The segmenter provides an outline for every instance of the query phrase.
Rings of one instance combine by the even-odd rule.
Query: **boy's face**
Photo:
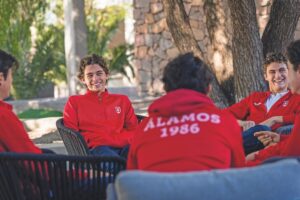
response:
[[[292,92],[292,93],[296,93],[300,94],[300,69],[299,67],[297,71],[294,71],[292,64],[289,62],[288,61],[289,77],[289,86]]]
[[[287,90],[288,86],[288,79],[287,81],[288,75],[288,71],[287,67],[285,63],[283,63],[271,62],[267,67],[265,75],[265,80],[268,82],[269,86],[269,90],[274,93],[278,93]]]
[[[93,65],[88,65],[86,66],[84,71],[84,75],[81,81],[84,84],[87,86],[88,90],[95,92],[104,92],[105,90],[106,84],[109,76],[105,72],[102,67],[101,67],[97,64],[91,64]]]
[[[4,75],[1,71],[0,74],[0,99],[2,100],[8,97],[9,97],[10,91],[12,85],[13,79],[12,74],[12,70],[11,67],[8,71],[8,73],[6,78],[5,80]]]

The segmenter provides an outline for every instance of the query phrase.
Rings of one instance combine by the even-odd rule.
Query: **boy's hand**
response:
[[[256,136],[259,141],[262,142],[264,146],[268,146],[276,144],[280,141],[280,135],[277,133],[269,131],[260,131],[255,133],[254,132],[254,136]]]

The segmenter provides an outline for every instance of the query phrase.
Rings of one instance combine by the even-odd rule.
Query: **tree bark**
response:
[[[262,65],[263,57],[263,50],[262,43],[260,39],[258,26],[256,18],[256,9],[254,0],[228,0],[229,7],[231,11],[233,34],[232,47],[234,75],[235,97],[237,101],[249,95],[250,92],[263,90],[265,85],[263,75]]]
[[[175,44],[181,53],[193,52],[197,56],[202,59],[207,63],[208,59],[205,56],[204,50],[199,46],[195,38],[189,22],[189,20],[184,8],[184,4],[182,0],[163,0],[164,8],[166,15],[166,19],[168,27],[172,35]],[[210,64],[209,66],[214,75],[214,78],[212,84],[213,89],[210,95],[212,99],[216,102],[219,107],[227,107],[228,103],[227,99],[220,87],[220,86],[215,76],[215,70]]]
[[[85,22],[84,0],[64,0],[64,10],[65,32],[65,53],[67,69],[67,77],[68,81],[69,95],[73,95],[77,93],[77,86],[80,86],[79,80],[77,79],[77,75],[80,58],[87,54],[87,30]]]
[[[206,25],[208,32],[210,41],[210,45],[207,50],[210,64],[212,65],[215,70],[217,79],[221,86],[221,87],[230,103],[234,103],[234,98],[233,81],[232,46],[232,31],[230,13],[227,1],[221,0],[205,0],[203,8],[205,14],[206,20]]]
[[[270,17],[267,25],[265,29],[262,37],[263,47],[264,58],[268,52],[284,52],[288,44],[294,39],[294,35],[300,15],[300,0],[274,0],[271,8]]]

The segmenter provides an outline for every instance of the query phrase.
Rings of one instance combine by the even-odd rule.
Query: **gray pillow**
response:
[[[209,200],[269,200],[300,200],[300,167],[299,162],[295,159],[287,159],[278,162],[250,168],[223,170],[219,170],[196,172],[174,173],[162,173],[138,171],[129,171],[121,172],[116,179],[115,184],[108,190],[108,199],[129,200],[154,200],[158,199],[175,200],[200,199]],[[111,197],[114,192],[116,196]]]

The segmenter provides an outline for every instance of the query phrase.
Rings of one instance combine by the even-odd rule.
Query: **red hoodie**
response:
[[[258,124],[266,120],[271,117],[276,116],[283,116],[283,124],[275,124],[271,127],[273,131],[274,130],[281,126],[285,124],[289,124],[294,123],[295,115],[300,113],[300,95],[294,94],[293,95],[290,91],[280,98],[271,108],[268,112],[265,104],[268,98],[271,94],[271,92],[254,92],[249,96],[237,103],[231,106],[226,109],[233,114],[236,118],[242,120],[249,120],[253,121]]]
[[[178,171],[187,171],[217,169],[244,166],[245,160],[240,129],[235,119],[228,112],[219,110],[207,96],[193,90],[183,89],[179,89],[168,93],[154,102],[148,109],[149,117],[142,121],[133,140],[129,153],[127,165],[128,169],[139,169],[143,170],[167,172]]]
[[[87,142],[90,149],[98,146],[104,146],[123,147],[129,144],[138,123],[137,119],[130,101],[127,96],[118,94],[110,94],[106,91],[99,96],[98,93],[87,91],[86,95],[78,95],[70,97],[65,105],[63,117],[65,126],[75,130],[81,132]]]
[[[255,160],[247,163],[248,166],[251,166],[259,164],[265,160],[272,157],[279,156],[300,156],[300,115],[297,115],[296,117],[294,126],[290,135],[288,138],[278,143],[277,145],[271,146],[260,151],[255,155]]]
[[[33,143],[28,136],[27,132],[26,132],[22,123],[12,111],[12,106],[0,100],[0,152],[6,151],[22,153],[42,153],[40,149],[33,144]]]

